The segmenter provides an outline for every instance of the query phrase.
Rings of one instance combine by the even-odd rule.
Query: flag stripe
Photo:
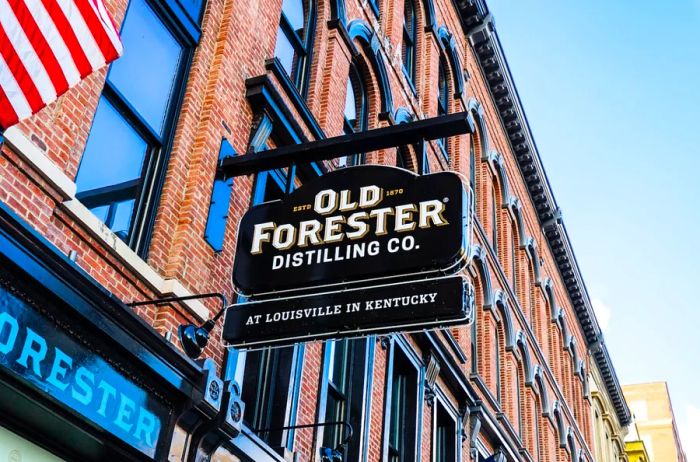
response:
[[[33,80],[9,39],[3,27],[0,27],[0,57],[9,71],[0,73],[0,82],[6,87],[7,95],[14,104],[15,98],[20,96],[26,101],[31,113],[41,109],[45,104]],[[17,111],[20,116],[23,111]]]
[[[45,9],[52,19],[71,55],[81,78],[85,77],[91,73],[93,69],[79,41],[73,28],[62,10],[55,0],[41,0]]]
[[[25,93],[21,89],[12,72],[0,72],[0,88],[7,99],[7,107],[3,103],[0,107],[2,114],[6,114],[7,118],[11,120],[14,114],[18,120],[11,122],[11,124],[16,122],[21,119],[30,116],[33,112],[28,101],[25,97]],[[9,68],[8,64],[0,53],[0,69]],[[9,126],[10,124],[5,124],[3,119],[2,126],[5,127]],[[0,50],[3,49],[2,43],[0,40]],[[0,27],[0,34],[5,33]]]
[[[105,7],[103,0],[91,0],[93,6],[103,24],[104,28],[110,39],[112,46],[118,54],[115,57],[122,55],[122,45],[116,25],[113,19],[108,12]]]
[[[6,35],[14,51],[18,57],[29,76],[30,80],[29,84],[33,83],[45,104],[55,100],[57,96],[52,83],[43,65],[42,61],[35,51],[9,4],[6,0],[0,0],[0,24],[8,34]],[[22,78],[17,78],[18,82],[23,89],[29,83],[25,83]],[[12,62],[8,62],[10,69],[14,68]],[[39,109],[32,107],[35,111]]]
[[[89,2],[89,0],[75,0],[75,3],[97,44],[102,54],[104,62],[108,62],[118,56],[118,51],[113,45],[111,39],[104,28],[104,24],[99,17],[93,7]]]
[[[3,90],[2,84],[0,84],[0,127],[7,127],[15,123],[19,120],[19,116],[16,113],[9,99]]]
[[[39,111],[87,76],[120,56],[123,49],[116,27],[104,5],[103,0],[0,0],[0,132]]]
[[[50,13],[45,8],[41,0],[26,0],[26,4],[57,61],[61,68],[67,82],[68,87],[72,86],[80,80],[80,74],[71,53],[68,48]]]
[[[15,15],[29,40],[32,47],[37,55],[42,57],[42,62],[56,94],[61,94],[68,89],[68,82],[58,61],[30,10],[26,2],[21,0],[14,0],[12,5]]]
[[[69,22],[78,39],[82,49],[90,63],[91,67],[93,71],[101,67],[105,61],[104,57],[81,14],[73,0],[58,0],[57,2],[63,13]]]

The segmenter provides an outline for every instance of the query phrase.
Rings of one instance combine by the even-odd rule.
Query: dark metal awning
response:
[[[260,171],[287,167],[295,163],[303,163],[326,160],[393,147],[401,146],[423,141],[475,132],[475,123],[468,111],[431,118],[361,132],[334,137],[306,143],[284,146],[274,149],[245,155],[226,158],[221,161],[216,176],[227,178],[256,173]]]

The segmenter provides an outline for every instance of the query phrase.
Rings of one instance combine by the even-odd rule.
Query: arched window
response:
[[[347,83],[346,95],[344,111],[344,124],[343,129],[345,134],[350,134],[360,132],[367,129],[368,117],[368,101],[366,89],[360,71],[355,63],[351,63]],[[350,157],[341,158],[339,162],[339,166],[358,165],[364,161],[364,154],[358,154]]]
[[[441,56],[438,71],[438,83],[437,106],[437,115],[440,116],[448,114],[448,105],[449,85],[447,73],[447,69],[444,57]],[[447,142],[447,138],[443,138],[438,140],[442,148],[444,156],[449,160],[449,156]]]
[[[402,49],[403,69],[408,79],[413,82],[415,78],[415,72],[416,50],[415,46],[417,39],[417,24],[414,0],[404,0],[404,15],[403,30]]]
[[[496,327],[496,334],[494,337],[494,352],[495,368],[494,373],[495,377],[496,397],[497,400],[500,404],[502,399],[501,386],[501,376],[500,349],[501,337],[500,332],[498,327]]]
[[[476,196],[476,159],[475,161],[476,152],[474,136],[473,133],[470,137],[469,156],[470,182],[470,186],[473,194]]]
[[[523,393],[522,387],[520,369],[521,365],[519,363],[517,366],[518,368],[515,373],[516,389],[516,419],[518,427],[518,434],[522,441],[524,433],[523,429],[522,406],[523,405],[522,400],[522,391]]]
[[[314,13],[313,0],[283,0],[282,10],[275,49],[275,57],[279,59],[283,67],[296,87],[301,93],[305,92],[310,61],[310,54],[312,46],[312,29]]]
[[[491,213],[492,235],[492,242],[491,242],[494,253],[498,256],[498,233],[497,210],[497,197],[496,193],[495,188],[492,188],[492,196]]]

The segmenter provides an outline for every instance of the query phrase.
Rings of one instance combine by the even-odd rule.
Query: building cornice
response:
[[[490,91],[500,119],[519,167],[545,236],[549,245],[587,343],[605,382],[606,390],[615,407],[616,414],[622,425],[627,425],[632,417],[622,394],[622,390],[593,310],[590,299],[558,207],[544,169],[500,42],[492,18],[485,0],[455,0],[455,4],[462,18],[463,26],[477,58]]]

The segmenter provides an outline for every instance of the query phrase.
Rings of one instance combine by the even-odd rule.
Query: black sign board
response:
[[[256,294],[415,273],[457,270],[466,253],[467,199],[461,180],[455,173],[446,172],[417,176],[406,170],[385,166],[369,165],[336,170],[306,183],[282,200],[265,203],[252,207],[243,217],[239,227],[237,248],[232,281],[244,294]]]
[[[355,336],[366,334],[446,326],[465,322],[471,314],[470,292],[460,275],[440,278],[331,292],[244,303],[231,306],[227,311],[222,338],[234,347],[291,343],[299,341]]]
[[[164,427],[171,417],[168,408],[154,398],[145,390],[115,369],[108,361],[90,351],[80,342],[32,309],[27,303],[0,287],[0,372],[17,377],[37,391],[48,395],[107,432],[114,435],[151,458],[155,457],[157,445],[165,432]]]

